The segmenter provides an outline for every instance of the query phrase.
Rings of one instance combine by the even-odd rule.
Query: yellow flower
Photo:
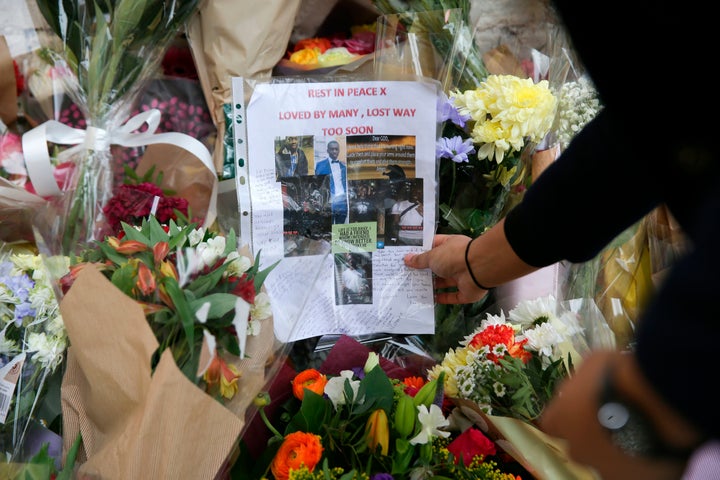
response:
[[[520,151],[528,141],[533,142],[540,142],[550,129],[555,115],[557,100],[549,88],[549,84],[545,79],[535,84],[531,78],[522,78],[512,75],[489,75],[485,81],[476,89],[463,92],[455,91],[450,95],[460,114],[470,115],[474,123],[471,134],[474,142],[478,144],[478,159],[488,158],[500,164],[505,156]]]
[[[220,395],[227,400],[232,399],[238,391],[238,380],[241,375],[235,365],[229,364],[220,357],[216,354],[207,370],[203,376],[203,378],[206,383],[206,389],[209,393],[214,392],[219,390]]]
[[[319,49],[313,48],[306,48],[295,52],[290,56],[289,60],[294,63],[305,65],[318,65],[318,57],[320,53]]]
[[[366,441],[368,446],[372,452],[376,451],[379,445],[381,449],[381,454],[387,456],[389,451],[389,431],[387,414],[384,409],[380,408],[371,413],[367,421],[365,431]]]

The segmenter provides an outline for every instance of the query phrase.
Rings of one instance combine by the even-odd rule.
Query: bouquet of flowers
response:
[[[500,218],[511,187],[522,184],[524,167],[521,156],[527,147],[541,141],[552,127],[556,110],[556,99],[545,80],[534,82],[529,78],[523,78],[513,75],[492,75],[488,76],[477,88],[462,92],[457,90],[451,93],[447,103],[442,106],[444,124],[443,135],[437,143],[437,156],[440,161],[441,177],[450,179],[448,190],[441,191],[440,208],[446,223],[447,231],[474,236],[481,234],[496,223]]]
[[[93,264],[121,291],[140,303],[159,342],[159,354],[169,347],[178,366],[192,382],[203,382],[208,391],[218,391],[229,400],[237,390],[238,370],[221,357],[224,352],[240,358],[244,357],[245,335],[258,335],[262,321],[270,317],[271,312],[267,294],[261,291],[262,283],[272,267],[259,271],[259,257],[253,265],[248,258],[239,254],[234,233],[224,236],[191,224],[180,226],[171,219],[168,225],[161,225],[155,216],[151,216],[138,228],[124,223],[122,235],[107,237],[80,257],[81,262],[73,265],[62,283],[66,292],[81,270]],[[211,356],[204,363],[200,363],[204,347]]]
[[[87,130],[78,132],[52,120],[25,134],[26,154],[37,170],[52,169],[49,161],[46,142],[77,145],[61,152],[65,161],[72,161],[75,167],[66,184],[58,189],[53,181],[48,183],[48,190],[38,191],[43,196],[54,195],[62,223],[58,235],[62,239],[60,251],[67,254],[101,236],[95,229],[102,224],[102,208],[111,195],[114,184],[111,145],[138,146],[159,142],[145,138],[132,138],[132,133],[148,124],[146,138],[154,134],[145,118],[125,123],[134,103],[145,84],[157,71],[166,48],[195,10],[199,1],[123,0],[115,2],[86,2],[78,0],[61,2],[37,0],[37,5],[48,25],[61,41],[61,49],[46,47],[46,56],[63,74],[67,92],[86,118]],[[203,144],[190,137],[184,139],[190,150],[198,152],[199,157],[210,165],[210,156]]]
[[[587,350],[584,340],[584,331],[574,312],[564,309],[552,296],[521,302],[505,316],[503,311],[496,315],[488,314],[477,329],[460,343],[460,347],[447,352],[442,362],[434,367],[427,377],[437,379],[442,373],[445,377],[445,391],[449,397],[471,400],[477,404],[484,413],[514,417],[530,422],[535,421],[552,395],[557,383],[571,373],[574,362],[579,361],[578,352]]]
[[[68,341],[63,322],[50,278],[40,256],[28,246],[0,244],[0,379],[2,386],[0,393],[0,449],[8,461],[21,461],[27,452],[22,449],[31,422],[37,418],[37,413],[46,393],[49,379],[60,368]],[[45,419],[49,423],[54,419]]]
[[[270,400],[266,395],[259,395],[257,401],[266,425],[273,433],[254,470],[245,478],[304,479],[336,479],[345,478],[386,479],[439,478],[516,480],[515,474],[504,472],[498,461],[496,446],[476,428],[452,432],[451,424],[443,409],[443,381],[441,377],[430,381],[410,374],[365,347],[355,348],[360,344],[343,336],[332,350],[342,349],[343,363],[365,357],[364,364],[332,373],[322,373],[332,360],[332,351],[321,369],[308,368],[295,375],[291,382],[292,396],[280,409],[283,434],[262,411]]]

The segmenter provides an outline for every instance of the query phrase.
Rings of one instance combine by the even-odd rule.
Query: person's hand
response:
[[[680,479],[685,467],[685,462],[673,459],[632,456],[613,443],[609,431],[600,425],[597,415],[600,404],[600,394],[603,377],[607,368],[612,365],[617,371],[615,377],[617,389],[621,387],[617,380],[626,380],[642,386],[643,381],[628,377],[635,374],[632,367],[629,363],[634,361],[629,354],[618,352],[596,352],[586,357],[573,375],[561,383],[551,402],[546,406],[539,421],[539,426],[545,433],[566,441],[570,457],[579,463],[587,465],[595,469],[603,480],[622,479]],[[664,415],[660,421],[672,430],[678,432],[669,417]]]
[[[404,258],[405,265],[411,268],[418,269],[430,268],[435,275],[434,284],[435,289],[440,291],[436,292],[435,299],[437,303],[452,304],[470,303],[480,300],[488,291],[477,287],[469,275],[465,261],[464,253],[470,238],[463,235],[445,235],[439,234],[434,237],[433,248],[429,251],[417,254],[413,253],[407,254]]]

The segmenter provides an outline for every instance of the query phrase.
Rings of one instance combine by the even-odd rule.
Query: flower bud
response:
[[[144,263],[140,262],[138,265],[137,278],[136,286],[142,294],[146,296],[152,294],[156,289],[156,283],[154,275],[152,271]]]
[[[164,260],[169,252],[169,243],[165,241],[161,241],[156,243],[153,247],[153,252],[154,260],[156,264]]]
[[[371,413],[368,419],[365,432],[367,444],[371,451],[375,452],[378,446],[380,446],[382,455],[388,455],[389,449],[389,432],[387,415],[384,409],[377,409]]]
[[[256,395],[256,396],[253,401],[254,406],[258,408],[261,408],[271,404],[271,398],[268,392],[261,392]]]
[[[148,250],[148,246],[140,241],[133,240],[121,241],[118,246],[114,249],[119,253],[125,255],[130,255],[136,253],[142,252]]]
[[[405,438],[412,434],[414,429],[416,416],[416,407],[414,403],[413,398],[406,394],[402,394],[399,399],[397,405],[394,420],[394,427],[396,431],[401,438]]]

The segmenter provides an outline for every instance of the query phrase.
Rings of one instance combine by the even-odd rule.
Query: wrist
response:
[[[614,444],[629,455],[638,457],[661,458],[686,461],[692,452],[699,444],[702,436],[661,400],[640,374],[630,355],[622,355],[622,360],[608,365],[602,376],[599,394],[598,421],[609,433]]]
[[[491,287],[487,287],[480,283],[474,273],[470,261],[470,251],[472,244],[478,237],[473,238],[467,243],[465,251],[465,262],[467,270],[472,280],[477,287],[482,290],[490,290]]]

